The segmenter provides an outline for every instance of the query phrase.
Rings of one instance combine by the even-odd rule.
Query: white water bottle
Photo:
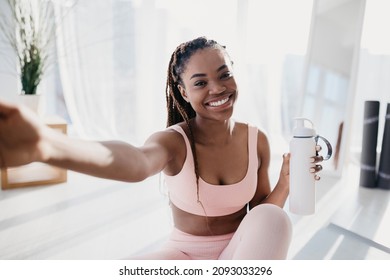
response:
[[[293,132],[293,137],[290,142],[290,181],[289,204],[290,212],[299,215],[310,215],[315,213],[315,181],[314,174],[310,172],[310,168],[315,166],[315,163],[312,163],[312,157],[316,155],[316,134],[313,123],[309,120],[304,118],[295,118],[296,123]],[[307,122],[311,124],[311,127],[305,126]]]

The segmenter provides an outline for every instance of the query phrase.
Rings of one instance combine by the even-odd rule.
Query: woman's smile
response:
[[[227,95],[223,95],[217,98],[213,98],[212,100],[206,102],[205,105],[208,108],[215,110],[222,110],[231,107],[233,104],[233,98],[234,94],[231,94]]]

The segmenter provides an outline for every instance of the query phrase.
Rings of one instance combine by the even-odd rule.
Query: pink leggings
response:
[[[238,228],[236,232],[228,234],[212,236],[195,236],[181,231],[175,228],[172,233],[169,240],[159,251],[149,254],[137,257],[134,259],[159,259],[172,260],[176,259],[187,260],[198,260],[202,259],[207,260],[226,259],[249,259],[254,260],[265,259],[269,260],[274,259],[285,259],[287,255],[292,233],[292,226],[288,215],[279,207],[272,204],[262,204],[253,208],[245,217]]]

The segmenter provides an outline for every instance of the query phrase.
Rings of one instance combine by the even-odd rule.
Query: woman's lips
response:
[[[231,94],[229,95],[221,96],[220,98],[216,98],[211,101],[209,101],[205,103],[207,106],[215,108],[218,107],[225,105],[232,98],[233,94]]]
[[[229,97],[227,97],[225,98],[217,101],[213,101],[206,103],[210,106],[213,107],[217,107],[222,105],[229,101]]]

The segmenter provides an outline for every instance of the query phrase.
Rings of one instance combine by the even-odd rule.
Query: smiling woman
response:
[[[43,124],[25,108],[0,101],[0,168],[17,166],[37,161],[106,179],[130,182],[139,182],[160,172],[164,174],[167,183],[173,219],[173,229],[168,241],[155,253],[133,257],[140,259],[286,259],[291,237],[292,223],[283,208],[289,192],[289,154],[284,155],[278,181],[272,190],[269,179],[270,149],[266,134],[254,126],[231,119],[237,94],[237,88],[230,59],[222,45],[205,37],[200,37],[180,44],[173,53],[168,68],[166,91],[168,115],[167,128],[152,134],[143,145],[138,147],[123,141],[91,141],[72,138],[54,131]],[[314,155],[312,175],[321,170],[322,157]],[[14,131],[15,126],[22,129]],[[27,130],[33,131],[26,135]]]
[[[184,100],[191,103],[194,110],[198,112],[198,117],[212,117],[211,112],[217,112],[232,115],[233,111],[233,106],[237,96],[237,86],[233,74],[232,63],[224,48],[217,48],[204,49],[193,54],[183,74],[182,80],[178,87]],[[202,108],[205,109],[203,114]],[[224,118],[228,117],[225,114]]]
[[[299,56],[304,52],[288,47],[294,44],[295,35],[305,34],[304,29],[298,27],[298,23],[306,28],[303,19],[309,19],[309,14],[302,13],[302,6],[310,6],[311,0],[294,1],[295,5],[284,15],[282,9],[270,8],[266,2],[254,0],[178,1],[131,1],[81,0],[73,11],[68,11],[66,6],[57,7],[56,11],[59,15],[70,12],[60,29],[58,45],[60,76],[67,105],[78,136],[98,140],[115,138],[139,144],[152,134],[142,149],[120,142],[78,142],[65,157],[85,153],[91,153],[70,167],[86,173],[90,171],[95,175],[129,181],[140,180],[161,170],[169,176],[179,176],[182,169],[193,177],[186,177],[178,186],[189,184],[188,194],[198,209],[188,214],[179,199],[170,193],[172,210],[177,217],[176,222],[180,231],[209,237],[211,231],[217,235],[226,235],[215,243],[226,243],[247,212],[246,203],[253,194],[253,188],[262,185],[250,205],[255,210],[259,201],[282,205],[285,190],[283,186],[278,188],[281,201],[270,201],[276,197],[272,195],[266,200],[269,183],[266,175],[270,156],[265,130],[270,131],[269,135],[277,135],[281,128],[281,123],[274,120],[279,117],[280,75],[286,54],[293,53]],[[229,53],[235,58],[234,70],[225,49],[221,47],[194,51],[183,64],[181,82],[168,80],[168,89],[172,89],[175,98],[168,94],[169,121],[172,127],[160,135],[152,132],[164,128],[165,102],[164,89],[166,68],[172,51],[177,44],[202,35],[207,35],[227,44]],[[271,250],[282,258],[288,242],[289,222],[280,207],[259,207],[278,217],[273,221],[264,220],[264,224],[278,224],[282,226],[284,244],[279,243],[281,250]],[[209,208],[209,197],[221,204],[235,202],[228,207],[217,210]],[[209,67],[196,69],[186,78],[189,69],[202,59]],[[274,187],[280,176],[278,161],[272,170]],[[130,225],[121,242],[128,242],[128,236],[137,240]],[[136,205],[130,203],[134,208],[150,209],[150,204],[142,200]],[[287,63],[288,78],[300,72]],[[131,168],[132,164],[151,164],[155,165],[143,169]],[[99,155],[103,157],[96,169],[89,166]],[[274,150],[286,152],[280,143],[272,141]],[[155,226],[144,213],[136,218]],[[250,122],[252,126],[232,120],[234,114],[240,119]],[[131,160],[130,165],[114,166],[123,160]],[[295,90],[295,79],[290,79],[289,90]],[[243,192],[239,192],[241,185],[251,185]],[[219,194],[226,191],[230,193],[229,199]],[[140,233],[144,243],[153,243]],[[290,40],[280,40],[287,34],[291,36]],[[191,106],[191,102],[198,109],[198,116]],[[237,241],[243,237],[244,231],[240,231]],[[82,257],[94,254],[84,251]],[[281,161],[283,156],[277,152],[277,158]],[[189,80],[195,74],[205,74]],[[123,248],[119,257],[126,255]],[[240,97],[238,98],[238,82],[240,86]],[[148,233],[159,235],[153,229]],[[253,182],[257,176],[263,180]],[[199,172],[197,179],[194,164]],[[273,30],[279,25],[277,35]],[[266,13],[273,13],[272,20]],[[253,221],[243,223],[251,226]],[[208,55],[208,60],[199,54]],[[254,254],[263,250],[254,249]],[[244,249],[241,255],[236,258],[245,256]],[[106,164],[111,167],[101,169]],[[187,49],[184,43],[183,52]],[[68,145],[58,145],[63,148]]]

